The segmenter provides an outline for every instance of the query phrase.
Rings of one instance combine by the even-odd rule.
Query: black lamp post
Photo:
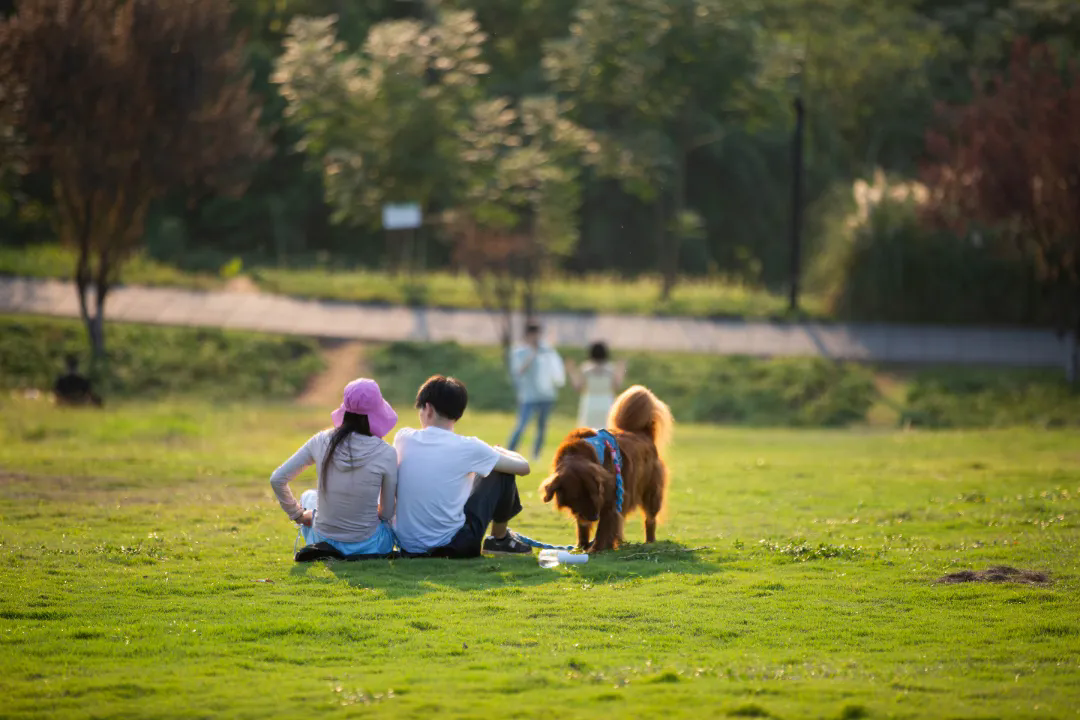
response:
[[[793,313],[797,312],[799,299],[799,287],[801,272],[801,250],[803,195],[803,143],[805,124],[805,110],[801,96],[797,96],[793,102],[795,113],[795,126],[792,147],[791,223],[790,230],[791,253],[789,310]]]

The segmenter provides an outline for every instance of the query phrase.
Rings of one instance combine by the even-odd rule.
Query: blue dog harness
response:
[[[616,476],[616,511],[622,514],[623,502],[623,483],[621,463],[621,451],[612,433],[605,429],[597,429],[596,436],[584,439],[593,449],[596,454],[600,464],[604,464],[606,450],[611,450]]]

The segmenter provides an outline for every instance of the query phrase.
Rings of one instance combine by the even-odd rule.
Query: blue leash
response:
[[[527,537],[515,531],[513,531],[514,536],[521,542],[534,548],[543,549],[549,549],[569,551],[573,551],[577,549],[576,546],[564,545],[557,545],[547,544]]]

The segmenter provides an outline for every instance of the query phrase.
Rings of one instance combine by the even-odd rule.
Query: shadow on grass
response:
[[[539,567],[536,554],[525,556],[488,556],[464,560],[425,558],[404,558],[389,560],[337,561],[333,560],[296,564],[290,573],[295,577],[305,577],[310,581],[329,583],[345,582],[353,586],[381,590],[390,598],[410,597],[448,590],[467,591],[530,587],[556,582],[566,576],[594,584],[636,581],[663,574],[704,575],[724,571],[726,563],[734,560],[705,547],[692,548],[671,540],[648,545],[628,544],[616,551],[590,556],[588,563],[547,569]],[[320,563],[325,563],[333,577],[313,573]]]

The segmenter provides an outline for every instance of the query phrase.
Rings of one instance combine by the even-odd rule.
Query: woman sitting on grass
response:
[[[270,481],[281,507],[291,519],[299,524],[306,544],[326,543],[345,555],[365,555],[388,554],[393,551],[394,537],[389,525],[394,515],[397,483],[397,455],[395,450],[382,439],[397,424],[397,414],[383,398],[376,382],[367,378],[354,380],[345,387],[342,405],[331,415],[334,427],[317,433],[272,474]],[[304,491],[298,504],[287,484],[313,463],[316,468],[319,488]]]

